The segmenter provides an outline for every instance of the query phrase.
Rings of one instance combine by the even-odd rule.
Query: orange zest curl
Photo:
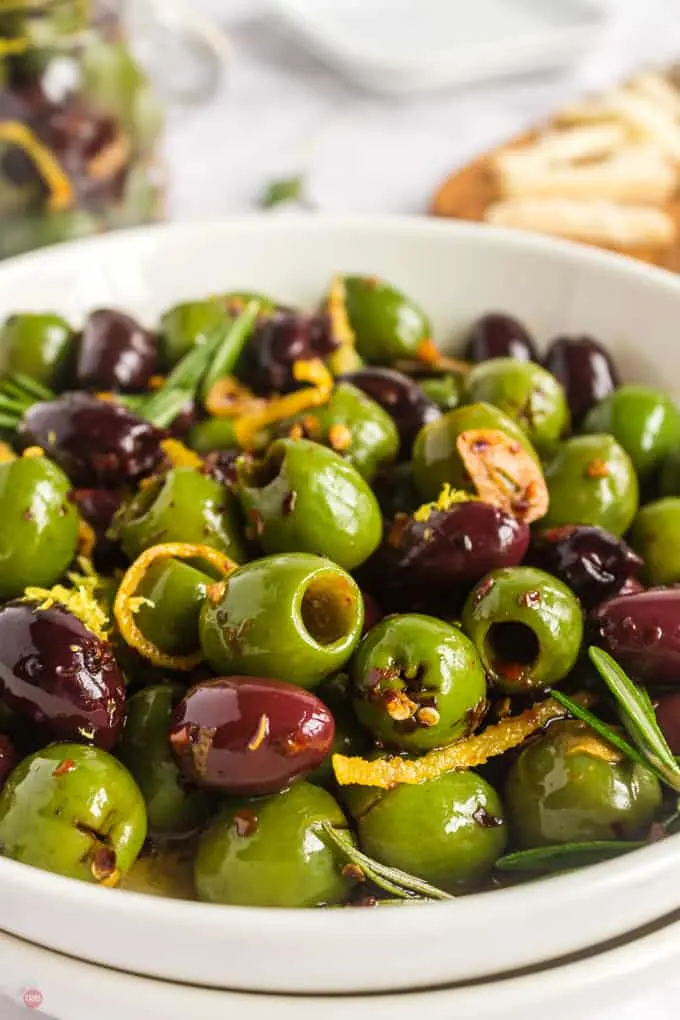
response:
[[[224,554],[209,546],[178,542],[155,545],[144,551],[127,570],[120,583],[113,607],[113,612],[120,633],[127,644],[155,666],[178,671],[191,671],[202,659],[201,652],[183,656],[172,656],[164,652],[145,637],[135,622],[134,613],[138,604],[135,595],[149,567],[159,559],[190,559],[199,558],[207,562],[227,578],[239,566]]]
[[[481,500],[500,508],[529,524],[545,516],[549,506],[549,492],[539,463],[521,443],[500,430],[486,429],[475,429],[462,432],[456,440],[456,448]]]
[[[81,518],[78,527],[78,538],[77,549],[78,555],[84,557],[90,561],[96,544],[96,535],[90,524]]]
[[[466,362],[443,355],[431,337],[427,337],[420,341],[416,349],[416,357],[419,362],[430,367],[461,374],[469,372],[471,366]]]
[[[258,433],[263,427],[296,415],[307,409],[324,405],[330,398],[333,386],[332,377],[321,359],[312,359],[307,361],[299,360],[294,363],[293,372],[296,381],[310,383],[312,386],[269,400],[261,410],[246,414],[236,419],[235,432],[238,443],[244,449],[250,449]]]
[[[568,711],[551,697],[516,716],[506,718],[497,724],[486,727],[481,733],[442,748],[431,751],[417,759],[409,760],[399,757],[384,757],[369,761],[362,758],[333,755],[332,764],[339,785],[356,785],[390,789],[398,784],[413,785],[438,778],[449,771],[480,767],[490,759],[518,746],[550,722],[568,715]],[[578,700],[583,705],[588,700],[586,696],[579,696]]]
[[[199,469],[203,467],[203,461],[199,455],[179,441],[174,439],[169,439],[161,441],[160,445],[166,458],[170,463],[172,467],[186,467]]]
[[[49,196],[47,204],[49,211],[55,212],[64,211],[73,205],[74,195],[72,184],[50,149],[43,144],[27,126],[17,121],[0,121],[0,140],[23,150],[35,165],[49,192]]]
[[[204,402],[204,406],[211,416],[221,418],[234,418],[244,415],[260,412],[266,405],[266,400],[255,396],[251,391],[232,376],[226,376],[216,381],[211,388]]]

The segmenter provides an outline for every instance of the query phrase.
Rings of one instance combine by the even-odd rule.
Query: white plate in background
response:
[[[595,38],[605,15],[600,0],[421,0],[270,0],[270,7],[280,25],[301,40],[305,46],[356,83],[379,93],[404,94],[469,83],[493,77],[544,70],[566,63],[583,52]]]

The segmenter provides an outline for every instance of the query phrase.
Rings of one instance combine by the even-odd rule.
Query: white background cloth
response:
[[[608,0],[609,18],[594,47],[567,70],[406,99],[381,98],[366,94],[331,71],[296,44],[278,34],[267,17],[266,0],[188,0],[226,28],[233,46],[232,60],[219,92],[205,105],[170,111],[167,145],[171,179],[169,213],[173,218],[204,218],[254,210],[263,187],[270,179],[304,172],[308,197],[320,211],[425,213],[436,184],[457,165],[543,117],[569,98],[619,79],[642,63],[680,60],[680,0]],[[638,998],[578,1020],[677,1020],[680,983],[671,974],[667,985],[647,989]],[[0,999],[0,1020],[26,1020],[32,1013]]]

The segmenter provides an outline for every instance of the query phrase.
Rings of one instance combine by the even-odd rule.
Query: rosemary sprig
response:
[[[569,711],[571,715],[588,724],[597,734],[632,760],[640,764],[647,764],[645,757],[621,736],[618,732],[614,730],[588,710],[583,707],[566,695],[557,690],[552,690],[551,695],[556,701]]]
[[[415,898],[442,901],[447,901],[455,898],[450,894],[418,878],[398,869],[389,867],[374,860],[358,849],[342,831],[337,829],[329,822],[321,822],[320,828],[338,850],[347,858],[348,862],[357,866],[366,878],[378,887],[399,899],[411,899]]]
[[[216,352],[205,374],[202,386],[202,395],[204,400],[215,384],[233,371],[242,352],[253,331],[261,306],[258,301],[250,301],[239,316],[233,323]]]
[[[498,859],[495,866],[497,870],[507,872],[539,872],[548,873],[575,869],[611,859],[647,845],[644,841],[627,841],[605,840],[603,841],[575,842],[534,848],[507,854]]]

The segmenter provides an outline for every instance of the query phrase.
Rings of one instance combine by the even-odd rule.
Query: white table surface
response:
[[[170,112],[167,146],[171,175],[169,211],[173,218],[205,218],[254,210],[261,190],[270,179],[304,172],[307,196],[318,210],[333,212],[425,213],[436,184],[455,166],[551,112],[559,104],[581,92],[616,81],[641,63],[680,60],[680,0],[608,0],[609,18],[594,47],[567,70],[406,99],[382,98],[363,93],[274,29],[267,16],[267,0],[189,0],[227,30],[234,49],[229,70],[218,93],[205,105]],[[641,996],[579,1020],[677,1020],[680,988],[673,974],[666,985],[646,990]],[[20,1008],[21,989],[11,999],[0,999],[0,1020],[24,1020],[37,1012]]]

